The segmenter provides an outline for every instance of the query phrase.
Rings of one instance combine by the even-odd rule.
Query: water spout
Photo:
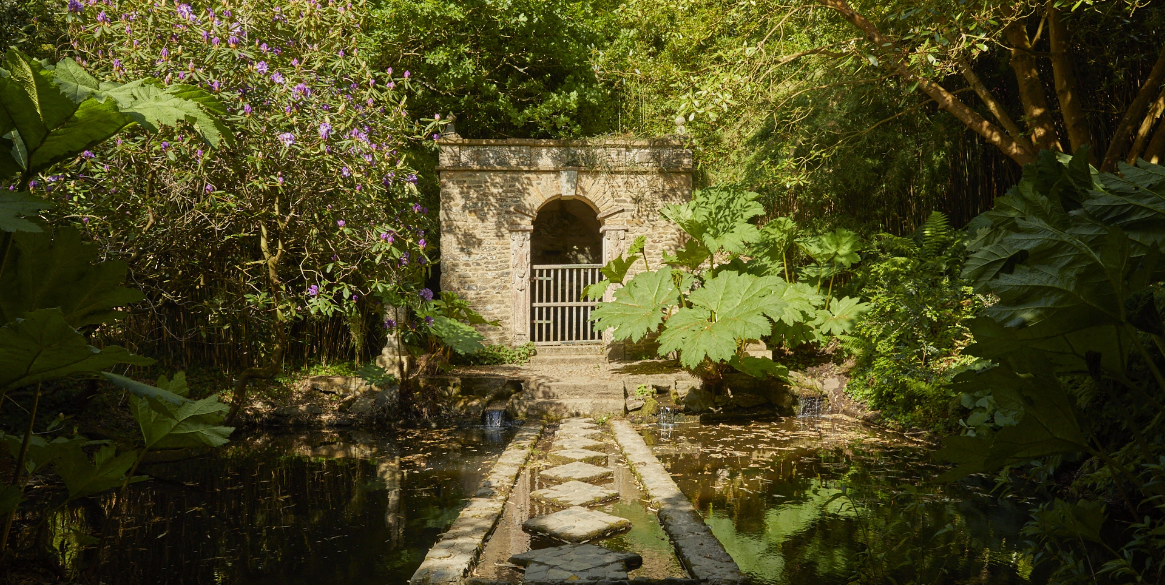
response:
[[[800,396],[799,404],[799,408],[797,416],[800,418],[817,417],[821,415],[826,402],[825,397],[816,395],[810,396]]]
[[[491,429],[499,429],[505,427],[506,417],[506,411],[504,407],[496,407],[494,408],[487,408],[483,414],[483,418],[484,426]]]

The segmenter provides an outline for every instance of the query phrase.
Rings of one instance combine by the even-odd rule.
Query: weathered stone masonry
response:
[[[603,263],[622,252],[639,234],[647,237],[646,255],[653,268],[658,265],[664,250],[674,251],[680,244],[680,231],[658,215],[665,204],[688,201],[692,188],[692,152],[671,139],[579,141],[513,139],[503,140],[470,140],[447,136],[440,141],[441,227],[441,289],[459,293],[489,320],[499,320],[502,326],[481,328],[490,342],[516,346],[529,339],[529,283],[531,231],[539,210],[548,202],[558,199],[584,201],[597,214],[603,238]]]

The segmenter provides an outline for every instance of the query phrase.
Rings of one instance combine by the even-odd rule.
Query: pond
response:
[[[103,569],[103,582],[125,584],[299,584],[342,583],[348,585],[406,583],[435,540],[453,521],[512,436],[512,431],[480,428],[443,428],[396,432],[314,431],[285,434],[260,433],[237,437],[213,456],[151,466],[145,470],[153,479],[134,486],[122,512],[127,515]],[[66,523],[85,523],[84,509],[75,509]],[[68,538],[66,525],[57,538],[62,546]]]
[[[719,540],[756,585],[879,583],[1021,584],[1045,582],[1020,553],[1027,507],[1023,502],[991,496],[990,485],[966,482],[951,486],[934,481],[942,470],[929,457],[933,447],[897,434],[875,431],[843,417],[788,417],[779,421],[705,425],[695,422],[644,426],[639,430],[685,494],[693,501]]]

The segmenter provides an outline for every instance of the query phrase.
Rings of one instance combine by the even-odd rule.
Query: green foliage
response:
[[[962,373],[953,381],[964,405],[971,407],[963,435],[946,440],[938,456],[957,465],[946,477],[998,472],[1005,487],[1012,479],[1042,482],[1045,498],[1025,530],[1031,539],[1032,554],[1055,562],[1052,578],[1061,581],[1123,582],[1160,580],[1163,568],[1150,561],[1165,551],[1165,516],[1154,494],[1164,478],[1160,396],[1165,387],[1160,293],[1165,267],[1161,262],[1165,233],[1146,227],[1165,225],[1165,169],[1143,162],[1137,167],[1122,165],[1120,177],[1090,169],[1086,149],[1070,157],[1046,151],[995,209],[970,224],[969,257],[963,273],[979,291],[995,294],[999,300],[969,325],[976,341],[966,352],[991,362],[987,367]],[[1045,483],[1048,476],[1075,469],[1070,486]],[[1107,543],[1102,547],[1086,545],[1086,541]],[[1120,541],[1101,534],[1121,535]]]
[[[792,222],[777,222],[773,229],[761,230],[749,222],[764,211],[752,193],[729,187],[699,190],[690,202],[666,206],[661,215],[677,224],[690,238],[676,255],[664,255],[665,267],[639,273],[617,290],[612,301],[602,303],[590,314],[596,330],[611,328],[615,339],[629,339],[636,342],[658,331],[659,355],[677,353],[682,366],[714,384],[729,367],[756,377],[784,376],[788,371],[769,360],[746,356],[743,349],[753,340],[763,339],[772,334],[789,336],[805,334],[805,342],[848,330],[854,318],[865,306],[850,297],[836,303],[832,311],[822,306],[827,300],[802,283],[790,283],[775,274],[782,265],[772,263],[776,256],[785,257],[792,234]],[[852,254],[852,250],[839,248],[833,256]]]
[[[869,297],[869,310],[857,322],[849,334],[841,336],[844,348],[857,359],[846,392],[891,417],[908,424],[941,428],[951,424],[952,392],[943,386],[957,373],[975,361],[961,350],[972,341],[967,324],[984,306],[983,297],[975,295],[959,276],[965,252],[961,237],[951,229],[945,216],[935,211],[910,237],[902,238],[886,234],[878,235],[871,257],[857,273],[854,285]]]
[[[465,356],[464,361],[469,365],[525,365],[536,352],[533,342],[528,342],[515,348],[502,345],[489,345],[469,356]]]
[[[625,253],[613,259],[600,269],[600,273],[605,277],[601,280],[583,288],[582,296],[590,300],[598,300],[602,298],[608,288],[613,284],[622,285],[630,269],[638,260],[643,259],[645,271],[648,267],[643,251],[646,241],[645,236],[639,236],[634,240]]]
[[[390,66],[402,71],[407,70],[423,82],[413,103],[422,114],[456,115],[458,132],[469,138],[525,137],[568,137],[591,135],[606,130],[610,119],[609,90],[597,84],[590,54],[603,44],[604,28],[591,2],[517,0],[500,3],[484,0],[381,0],[371,15],[373,44],[379,52],[376,58],[378,69]]]
[[[634,394],[636,397],[643,398],[651,397],[655,395],[654,389],[644,384],[639,384],[636,388]]]

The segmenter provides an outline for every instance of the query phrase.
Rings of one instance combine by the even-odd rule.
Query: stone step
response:
[[[540,345],[536,346],[536,356],[546,357],[547,356],[576,355],[605,355],[602,344],[565,344],[563,345]]]
[[[531,358],[528,363],[529,366],[605,366],[608,362],[604,355],[577,354],[559,354],[557,355],[536,355]]]
[[[581,398],[555,398],[553,399],[525,399],[517,401],[515,405],[518,411],[518,418],[537,417],[543,415],[565,416],[570,415],[623,415],[625,407],[625,399]]]
[[[595,380],[597,381],[565,382],[546,382],[542,381],[531,384],[525,392],[524,397],[528,399],[564,399],[575,398],[624,399],[624,391],[621,383]]]

